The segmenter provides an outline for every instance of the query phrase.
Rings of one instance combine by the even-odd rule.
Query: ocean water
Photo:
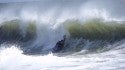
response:
[[[11,0],[13,1],[5,0],[0,0],[0,70],[124,70],[125,68],[125,12],[125,1],[123,0],[113,1],[115,0],[58,0],[21,0],[23,1],[17,0]],[[62,49],[57,52],[53,52],[53,48],[54,48],[58,41],[64,40],[63,36],[65,35],[66,37],[65,41],[63,47],[62,45]]]

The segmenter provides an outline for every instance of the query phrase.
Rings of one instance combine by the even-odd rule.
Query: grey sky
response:
[[[125,17],[125,1],[123,0],[0,0],[0,10],[1,8],[5,9],[7,9],[2,7],[8,7],[13,8],[17,7],[18,10],[15,11],[18,11],[22,6],[27,7],[27,6],[34,7],[38,7],[40,11],[41,10],[47,10],[51,9],[55,7],[59,7],[58,11],[60,11],[66,9],[70,10],[71,12],[75,12],[80,11],[77,9],[80,9],[78,8],[82,6],[80,5],[88,4],[89,7],[94,8],[101,9],[105,9],[109,12],[110,12],[111,15],[115,17]],[[28,4],[28,5],[24,3],[22,4],[11,4],[11,3],[15,2],[13,3],[18,2],[27,2]],[[2,4],[4,3],[9,3],[7,4]],[[34,2],[31,2],[32,1]]]

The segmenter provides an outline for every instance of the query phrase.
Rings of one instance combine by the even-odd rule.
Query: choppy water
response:
[[[125,68],[125,13],[125,1],[123,0],[113,1],[115,0],[59,0],[61,1],[55,0],[36,0],[38,1],[32,0],[33,1],[25,0],[20,1],[18,0],[11,0],[13,1],[5,0],[0,0],[0,70],[124,70]],[[53,49],[58,41],[62,40],[64,35],[66,35],[66,38],[64,46],[59,52],[53,53],[52,52]]]

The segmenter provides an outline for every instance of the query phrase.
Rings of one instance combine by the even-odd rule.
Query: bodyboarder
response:
[[[57,52],[61,51],[64,47],[66,36],[67,35],[64,35],[62,40],[57,42],[55,46],[52,50],[52,52]]]

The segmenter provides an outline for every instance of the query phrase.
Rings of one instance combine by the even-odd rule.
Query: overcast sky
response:
[[[89,7],[93,9],[93,8],[102,9],[106,9],[109,13],[110,11],[111,15],[118,17],[125,17],[125,0],[0,0],[0,4],[1,2],[0,7],[0,9],[3,5],[3,7],[5,6],[1,3],[5,3],[20,2],[26,2],[37,1],[41,1],[36,3],[34,2],[33,2],[29,5],[33,7],[36,6],[41,7],[39,8],[44,10],[45,9],[43,8],[48,9],[46,8],[51,9],[51,7],[57,6],[55,7],[60,7],[61,9],[66,8],[70,9],[72,12],[77,11],[77,9],[81,6],[79,5],[87,4],[87,8],[89,8]],[[18,7],[20,6],[18,3]],[[14,5],[13,3],[12,6]]]

